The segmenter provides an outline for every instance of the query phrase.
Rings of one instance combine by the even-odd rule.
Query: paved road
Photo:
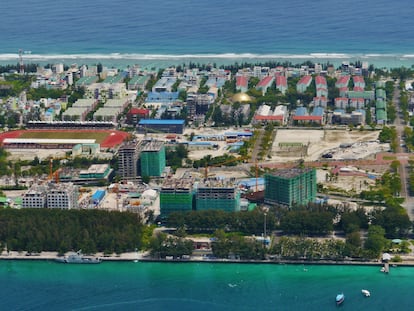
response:
[[[403,206],[407,211],[410,220],[414,221],[414,197],[410,195],[409,186],[409,181],[408,160],[409,154],[406,154],[404,158],[408,161],[400,161],[400,165],[399,172],[401,180],[401,191],[400,196],[405,199]],[[402,116],[403,116],[400,104],[400,99],[399,80],[394,85],[394,91],[392,100],[397,112],[396,117],[394,124],[397,132],[397,138],[398,140],[396,149],[396,153],[401,155],[406,152],[406,148],[404,144],[402,139],[404,135],[404,131],[405,125]]]
[[[258,153],[259,153],[261,149],[261,145],[264,134],[264,130],[263,129],[259,129],[259,134],[255,142],[255,144],[252,151],[251,163],[255,163],[259,160],[258,157]]]

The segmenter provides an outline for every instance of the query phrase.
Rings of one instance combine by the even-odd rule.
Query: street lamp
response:
[[[264,238],[266,238],[266,218],[267,214],[265,211],[264,216]]]

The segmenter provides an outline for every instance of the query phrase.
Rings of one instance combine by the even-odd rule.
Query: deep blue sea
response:
[[[0,63],[17,63],[19,48],[24,52],[24,62],[104,63],[108,65],[140,64],[147,65],[166,65],[192,61],[224,63],[266,60],[300,62],[307,60],[336,63],[359,60],[386,67],[405,66],[410,67],[414,62],[414,3],[409,0],[316,0],[312,1],[294,0],[285,1],[277,0],[210,0],[206,1],[194,0],[116,0],[70,0],[21,0],[17,1],[2,1],[0,28]]]
[[[99,265],[68,265],[47,261],[0,261],[0,310],[104,310],[181,311],[226,311],[230,310],[247,311],[266,311],[271,310],[294,311],[299,310],[314,311],[339,310],[335,303],[335,298],[338,293],[345,293],[345,301],[340,310],[365,311],[395,310],[402,311],[412,311],[412,294],[414,274],[414,268],[404,267],[391,268],[390,274],[381,273],[379,266],[338,266],[242,264],[196,263],[139,263],[128,262],[118,263],[104,262]],[[371,298],[362,297],[361,289],[368,289],[371,293]]]

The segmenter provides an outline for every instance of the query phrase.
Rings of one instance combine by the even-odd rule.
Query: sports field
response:
[[[24,131],[19,138],[44,139],[95,139],[97,143],[102,143],[109,134],[106,132],[88,132],[78,131],[74,132],[70,131],[43,131],[39,132],[29,131]]]
[[[120,131],[112,130],[114,131],[108,130],[19,130],[17,131],[12,131],[0,134],[0,142],[5,138],[31,138],[54,139],[94,139],[104,148],[111,148],[122,143],[129,135],[128,133]]]

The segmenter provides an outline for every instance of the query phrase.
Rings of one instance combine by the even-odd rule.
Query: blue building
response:
[[[179,93],[177,92],[170,92],[166,91],[164,92],[149,92],[147,97],[146,99],[146,103],[155,103],[153,102],[165,104],[170,104],[178,100],[178,97]]]
[[[92,195],[91,199],[91,203],[96,206],[96,205],[100,205],[99,204],[105,196],[106,195],[106,191],[104,190],[98,190]]]
[[[137,127],[138,132],[140,133],[153,132],[174,133],[179,134],[183,134],[185,126],[185,121],[183,120],[171,120],[151,119],[141,119]]]

